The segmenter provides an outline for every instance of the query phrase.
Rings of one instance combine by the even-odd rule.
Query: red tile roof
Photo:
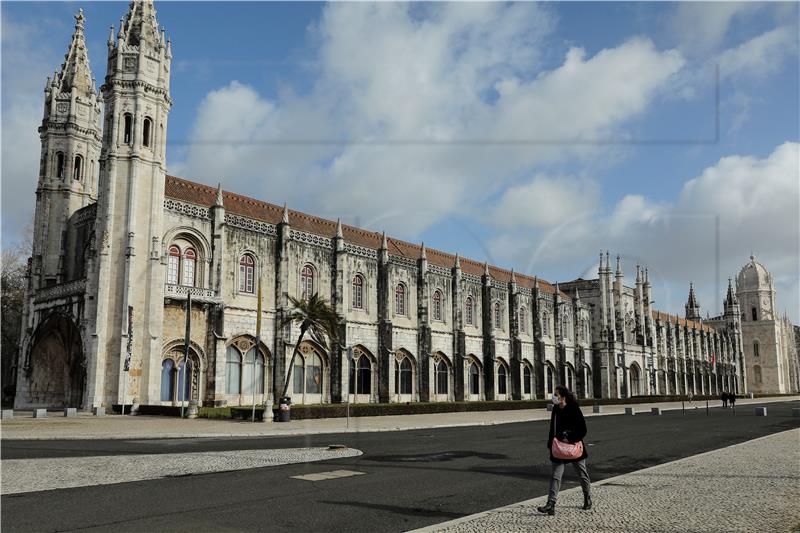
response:
[[[283,207],[223,190],[223,203],[226,210],[231,213],[274,224],[278,224],[282,220]],[[165,182],[165,197],[208,207],[215,203],[217,188],[168,175]],[[336,233],[336,222],[289,209],[289,220],[292,227],[314,234],[333,238]],[[376,250],[380,249],[382,234],[342,224],[342,232],[346,242]],[[394,238],[387,237],[389,253],[415,260],[421,257],[421,246]],[[430,264],[451,269],[455,263],[455,255],[426,247],[426,256]],[[461,257],[460,260],[462,272],[482,277],[485,269],[484,263]],[[509,283],[512,271],[489,265],[489,271],[492,278],[501,282]],[[515,273],[517,285],[526,288],[533,288],[535,278],[524,274]],[[538,288],[542,293],[555,294],[555,286],[544,280],[538,279]],[[571,296],[559,290],[562,300],[571,301]]]

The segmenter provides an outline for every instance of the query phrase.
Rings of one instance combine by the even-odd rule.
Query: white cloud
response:
[[[671,312],[679,311],[685,296],[682,287],[694,280],[705,309],[715,310],[722,295],[715,292],[715,283],[737,275],[752,250],[775,276],[779,305],[787,307],[794,322],[800,318],[796,289],[800,275],[798,261],[800,257],[800,143],[788,142],[779,146],[765,158],[735,155],[723,158],[696,177],[686,182],[674,203],[658,203],[639,195],[625,195],[608,214],[598,214],[588,219],[577,219],[527,240],[512,232],[502,235],[493,242],[491,248],[494,254],[506,262],[533,272],[556,272],[556,277],[563,279],[566,265],[573,264],[579,273],[595,259],[597,249],[611,249],[624,255],[628,276],[635,260],[648,264],[658,280],[657,299],[663,304],[672,305]],[[715,272],[717,260],[720,268]]]
[[[784,63],[789,57],[797,54],[798,46],[797,27],[782,26],[775,28],[749,40],[734,48],[729,49],[720,54],[718,58],[721,80],[737,75],[754,78],[760,78],[768,76],[780,71]]]
[[[505,229],[527,228],[539,228],[559,225],[578,214],[589,214],[597,208],[599,203],[599,186],[590,180],[567,177],[549,177],[541,174],[536,176],[529,183],[509,187],[492,209],[488,221],[494,225]]]
[[[766,5],[753,2],[681,2],[676,5],[676,9],[669,21],[670,28],[678,38],[683,52],[690,55],[704,55],[719,47],[727,34],[735,18],[751,15]]]
[[[217,148],[204,142],[192,145],[180,167],[187,177],[215,183],[221,176],[226,187],[329,216],[341,216],[346,221],[356,205],[361,221],[411,239],[443,217],[478,206],[541,163],[590,156],[606,149],[568,142],[577,139],[604,139],[611,135],[623,135],[623,125],[644,111],[658,97],[660,88],[684,63],[678,52],[657,50],[649,40],[634,38],[589,57],[580,49],[571,49],[560,67],[546,72],[538,63],[539,51],[554,25],[547,9],[532,3],[455,3],[450,4],[338,3],[327,5],[312,33],[319,45],[317,80],[309,95],[283,95],[273,101],[264,100],[254,89],[235,82],[209,94],[199,110],[192,139],[209,139],[207,131],[233,142]],[[337,143],[270,143],[266,140],[341,140]],[[529,144],[502,144],[508,140],[535,140]],[[490,145],[457,144],[463,141],[490,141]]]

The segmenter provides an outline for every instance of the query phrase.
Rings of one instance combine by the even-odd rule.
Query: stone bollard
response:
[[[767,408],[765,407],[756,407],[755,410],[755,416],[767,416]]]
[[[800,417],[800,408],[792,408],[792,416],[795,417]]]
[[[662,415],[662,409],[658,407],[654,407],[652,408],[651,409],[651,414],[654,415]]]
[[[625,415],[635,415],[635,408],[631,407],[625,407]]]
[[[550,403],[548,403],[546,407],[546,408],[548,412],[552,412],[554,407],[554,404]]]
[[[13,417],[13,410],[7,410],[3,409],[0,415],[0,419],[12,419]]]
[[[65,408],[64,411],[64,417],[75,417],[77,416],[77,412],[76,408]]]
[[[602,413],[602,406],[598,404],[594,404],[593,407],[593,413]]]
[[[197,400],[190,400],[187,413],[187,419],[194,419],[198,418],[198,404]]]
[[[46,409],[34,409],[33,414],[33,418],[45,418],[47,417],[47,413]]]
[[[102,407],[96,406],[92,408],[92,412],[94,416],[105,416],[105,407]]]

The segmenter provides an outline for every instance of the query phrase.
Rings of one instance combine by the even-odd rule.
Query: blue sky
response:
[[[727,277],[735,277],[752,251],[774,273],[780,306],[797,322],[800,317],[798,298],[800,84],[798,70],[798,3],[614,3],[478,4],[157,2],[158,19],[173,41],[172,97],[175,103],[169,119],[168,167],[171,173],[270,201],[343,221],[554,280],[572,279],[594,269],[599,249],[621,254],[628,277],[638,262],[651,268],[658,308],[681,313],[689,281],[694,281],[703,310],[718,311]],[[43,81],[63,60],[79,6],[84,8],[90,61],[99,86],[104,75],[108,27],[125,14],[128,3],[2,3],[3,242],[18,241],[33,212]],[[285,144],[286,139],[336,142]],[[716,242],[715,221],[719,218],[720,240]]]

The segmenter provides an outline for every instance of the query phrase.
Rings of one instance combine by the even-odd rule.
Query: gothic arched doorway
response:
[[[43,407],[68,407],[83,408],[86,379],[86,362],[83,352],[83,346],[79,329],[71,319],[61,314],[54,314],[47,318],[37,329],[33,337],[27,370],[29,405]]]

